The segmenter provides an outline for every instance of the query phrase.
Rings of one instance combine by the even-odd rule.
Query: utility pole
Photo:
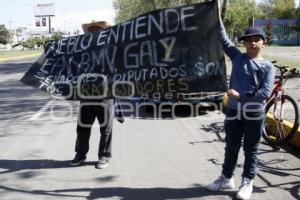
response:
[[[11,20],[9,20],[9,28],[10,26],[9,30],[11,33],[11,24],[14,22]]]
[[[51,34],[51,16],[48,16],[48,20],[49,24],[48,22],[49,28],[49,34]]]
[[[13,21],[11,20],[9,20],[9,39],[12,40],[13,38],[12,29],[12,25]]]

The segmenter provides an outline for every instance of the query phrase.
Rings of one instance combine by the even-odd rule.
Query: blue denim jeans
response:
[[[225,177],[230,178],[233,176],[236,166],[238,158],[239,151],[243,141],[243,147],[245,158],[244,163],[244,167],[242,176],[247,178],[252,179],[256,176],[257,170],[257,164],[258,162],[257,157],[258,149],[260,141],[262,134],[265,117],[265,113],[263,110],[257,111],[246,111],[236,110],[228,108],[226,114],[224,125],[225,129],[225,144],[226,142],[225,151],[225,157],[224,162],[222,166],[222,173]]]

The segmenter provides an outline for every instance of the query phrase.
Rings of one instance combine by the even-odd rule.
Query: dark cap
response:
[[[258,35],[259,36],[265,41],[266,39],[266,35],[264,31],[259,28],[255,27],[250,27],[245,33],[243,36],[239,38],[239,41],[245,40],[248,37],[254,36]]]

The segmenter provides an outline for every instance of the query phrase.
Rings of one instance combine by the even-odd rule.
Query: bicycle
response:
[[[271,95],[268,99],[267,104],[265,109],[266,113],[266,117],[264,130],[263,137],[268,144],[272,146],[276,146],[281,145],[292,138],[295,134],[299,126],[299,109],[296,101],[290,96],[286,92],[283,87],[287,80],[292,78],[296,78],[300,77],[300,70],[295,68],[290,68],[285,65],[275,65],[276,60],[272,62],[277,69],[279,69],[279,78],[275,80],[273,89]]]

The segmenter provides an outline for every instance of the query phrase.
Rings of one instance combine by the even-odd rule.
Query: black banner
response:
[[[37,60],[20,81],[54,95],[75,100],[81,99],[122,98],[138,97],[151,99],[158,96],[164,99],[177,99],[181,94],[222,92],[227,90],[224,56],[219,37],[219,22],[217,1],[208,2],[152,11],[106,29],[47,43],[44,54]]]

